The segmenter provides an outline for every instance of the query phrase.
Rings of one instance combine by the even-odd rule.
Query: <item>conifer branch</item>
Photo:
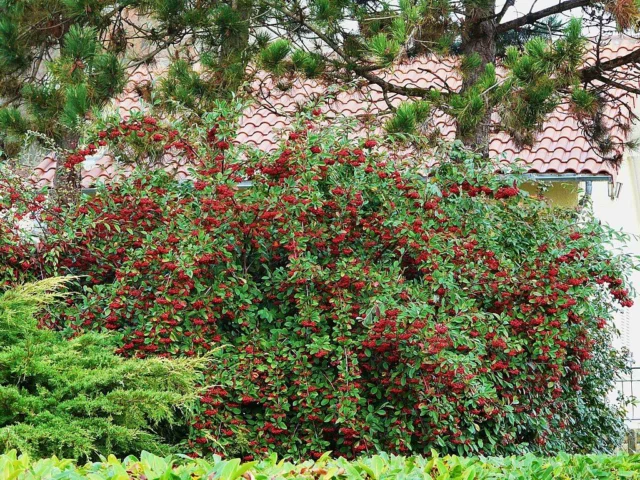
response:
[[[640,95],[640,88],[633,87],[632,85],[619,82],[603,75],[598,75],[592,80],[599,81],[605,84],[632,94]]]
[[[631,53],[617,57],[607,61],[597,63],[581,70],[580,74],[583,81],[590,81],[596,79],[601,76],[603,72],[611,71],[622,66],[639,62],[640,60],[640,48],[635,48]]]
[[[427,96],[429,92],[436,89],[433,87],[427,88],[409,87],[401,86],[391,83],[372,73],[372,69],[367,66],[361,66],[357,64],[356,60],[346,53],[336,42],[323,32],[308,22],[301,16],[281,5],[270,4],[270,6],[287,17],[310,31],[314,34],[335,52],[345,63],[344,67],[348,70],[352,71],[369,82],[382,88],[384,92],[394,93],[410,97],[418,97],[422,98]]]
[[[497,25],[496,30],[498,34],[519,28],[526,25],[533,24],[537,21],[543,18],[561,13],[573,9],[594,4],[595,0],[568,0],[558,4],[538,11],[529,13],[513,20]]]
[[[496,18],[496,23],[500,23],[506,14],[509,8],[513,7],[515,3],[515,0],[507,0],[501,10],[498,14]]]

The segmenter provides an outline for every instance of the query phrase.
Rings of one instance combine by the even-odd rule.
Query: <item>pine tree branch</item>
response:
[[[428,88],[406,87],[396,85],[386,81],[379,77],[363,70],[358,67],[353,67],[352,69],[355,73],[364,78],[371,83],[380,86],[385,91],[411,97],[426,97],[430,91],[436,89],[432,87]],[[445,97],[447,93],[440,93]]]
[[[592,66],[580,70],[581,80],[586,82],[601,78],[603,72],[612,71],[619,67],[630,64],[636,63],[640,61],[640,46],[630,53],[607,61],[598,63]]]
[[[509,8],[513,7],[515,3],[515,0],[507,0],[504,5],[501,11],[500,11],[496,17],[496,23],[497,23],[501,22],[507,12]]]
[[[313,33],[336,53],[345,63],[345,68],[352,71],[365,79],[370,83],[377,85],[387,92],[394,93],[410,97],[418,97],[422,98],[427,96],[429,92],[436,89],[432,87],[428,88],[406,87],[393,84],[372,73],[370,68],[356,65],[357,60],[348,55],[335,41],[314,26],[299,15],[283,6],[279,5],[270,4],[271,7],[299,24]]]
[[[568,0],[558,4],[538,11],[529,13],[513,20],[500,24],[496,27],[496,31],[498,34],[503,33],[526,25],[533,24],[537,21],[543,18],[554,15],[576,8],[591,5],[597,2],[594,0]]]
[[[513,7],[515,4],[515,0],[506,0],[506,1],[502,8],[499,12],[483,17],[473,19],[475,23],[479,23],[487,21],[495,21],[495,23],[499,23],[506,14],[509,8]],[[466,15],[466,12],[461,10],[460,14],[464,16]]]
[[[1,102],[0,100],[0,108],[4,108],[9,106],[13,104],[22,98],[20,94],[16,94],[16,95],[10,97],[2,100]]]
[[[622,83],[607,77],[603,75],[598,75],[592,80],[599,81],[605,84],[632,94],[640,95],[640,88],[633,87],[633,86]]]

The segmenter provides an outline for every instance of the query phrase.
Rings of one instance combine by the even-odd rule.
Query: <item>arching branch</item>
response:
[[[532,24],[541,19],[567,11],[572,9],[591,5],[596,3],[595,0],[568,0],[558,4],[535,12],[531,12],[518,18],[498,25],[496,28],[497,33],[504,33],[511,30],[519,28],[526,25]]]
[[[624,91],[630,93],[637,95],[640,95],[640,88],[637,88],[632,85],[619,82],[615,80],[609,78],[603,75],[597,75],[593,80],[602,82],[602,83],[610,86]]]
[[[580,74],[583,81],[589,81],[597,79],[602,76],[602,73],[614,70],[622,66],[636,63],[640,61],[640,45],[636,49],[629,53],[607,61],[596,63],[596,64],[585,68],[581,70]]]
[[[387,81],[372,72],[372,69],[366,66],[359,66],[355,60],[349,55],[331,38],[323,32],[307,21],[300,15],[280,5],[270,4],[270,6],[293,21],[296,22],[313,33],[337,54],[342,60],[346,69],[351,71],[368,81],[369,83],[377,85],[384,91],[410,97],[426,97],[430,91],[434,90],[434,87],[426,88],[400,86]]]

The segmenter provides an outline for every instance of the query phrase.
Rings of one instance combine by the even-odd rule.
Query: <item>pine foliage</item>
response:
[[[389,119],[385,126],[386,131],[392,134],[416,134],[418,128],[426,119],[430,112],[430,104],[425,101],[419,101],[415,102],[403,102],[397,109],[394,116]]]
[[[24,134],[30,130],[42,133],[64,146],[69,145],[69,139],[78,136],[88,114],[93,107],[102,107],[123,89],[125,78],[124,67],[115,54],[105,50],[99,40],[97,29],[73,24],[61,38],[59,52],[51,62],[36,64],[36,74],[39,66],[41,70],[38,81],[27,81],[15,92],[9,88],[18,88],[19,84],[10,82],[13,72],[19,72],[22,67],[19,53],[9,44],[9,40],[3,41],[3,28],[0,24],[0,95],[18,95],[22,103],[20,111],[11,106],[0,108],[0,140],[9,151],[18,151],[24,140]]]
[[[608,90],[620,86],[595,77],[620,79],[621,70],[596,68],[593,75],[584,77],[587,32],[603,31],[598,47],[607,48],[614,26],[623,33],[635,33],[639,27],[640,3],[632,0],[590,1],[582,16],[585,25],[576,20],[565,21],[573,1],[558,2],[553,15],[537,15],[538,6],[520,22],[507,28],[514,13],[526,11],[527,1],[501,2],[494,0],[313,0],[302,2],[243,0],[208,2],[176,0],[32,0],[0,2],[0,147],[10,158],[23,151],[25,139],[41,138],[27,133],[31,130],[46,135],[64,149],[78,142],[86,124],[122,90],[128,75],[141,68],[174,64],[165,80],[152,85],[142,98],[173,113],[181,108],[205,112],[215,100],[245,94],[257,68],[291,80],[294,74],[330,83],[358,81],[414,101],[428,100],[431,106],[428,118],[445,113],[455,120],[458,138],[469,144],[479,131],[499,130],[508,133],[521,147],[533,143],[546,118],[561,103],[568,103],[599,153],[606,157],[614,142],[602,120],[602,99],[630,106],[626,100]],[[450,88],[441,80],[430,86],[400,85],[393,75],[394,66],[426,54],[454,66],[463,84]],[[630,68],[629,86],[638,82],[637,56],[623,61]],[[389,121],[390,130],[406,124],[406,108],[397,113],[405,118]],[[441,90],[436,102],[430,97],[433,87]],[[5,108],[18,109],[23,118],[17,119],[14,110],[3,114]],[[491,118],[500,118],[498,125],[491,124]]]
[[[291,50],[291,47],[288,41],[284,39],[277,39],[266,46],[261,52],[260,57],[261,65],[267,70],[277,74],[284,72],[283,60],[288,56]]]

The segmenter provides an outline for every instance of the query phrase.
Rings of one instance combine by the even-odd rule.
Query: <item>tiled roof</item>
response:
[[[311,100],[325,97],[326,104],[322,109],[326,115],[369,116],[379,120],[390,112],[389,104],[396,108],[406,98],[396,94],[388,94],[386,99],[377,85],[364,85],[360,88],[332,93],[320,82],[309,80],[295,79],[283,89],[277,87],[285,82],[275,83],[268,80],[254,82],[257,102],[244,117],[238,141],[251,143],[266,151],[276,148],[277,132],[290,124],[290,116]],[[491,155],[500,157],[509,162],[520,161],[526,165],[531,173],[567,173],[615,176],[616,167],[602,159],[590,144],[576,118],[571,115],[567,105],[560,105],[548,118],[533,147],[521,148],[504,132],[491,134],[489,150]],[[384,75],[384,79],[397,85],[424,88],[446,84],[453,91],[461,86],[461,78],[453,65],[431,57],[412,58]],[[618,104],[602,112],[617,147],[617,153],[621,153],[631,121],[631,113]],[[451,140],[455,138],[455,121],[442,112],[435,112],[430,124],[425,127],[426,133],[435,132],[442,138]],[[601,51],[601,60],[624,55],[636,48],[640,48],[640,44],[627,42],[607,47]],[[611,94],[622,98],[630,104],[635,105],[635,98],[620,91]]]
[[[276,79],[260,74],[253,85],[255,103],[244,114],[237,137],[238,142],[252,144],[265,151],[275,150],[280,132],[291,126],[292,114],[311,102],[318,101],[325,116],[354,116],[364,122],[380,124],[380,120],[390,113],[389,104],[396,106],[406,98],[396,94],[389,94],[385,100],[380,88],[375,85],[361,84],[363,86],[333,91],[321,82],[296,78],[290,80]],[[565,105],[561,105],[548,118],[534,145],[529,148],[520,148],[504,133],[493,133],[490,140],[490,153],[506,162],[522,162],[531,173],[580,174],[616,176],[616,167],[602,159],[589,143],[581,127]],[[420,57],[403,62],[384,74],[383,78],[399,85],[425,88],[446,83],[452,90],[460,87],[460,77],[453,65],[431,57]],[[153,81],[158,72],[138,69],[133,75],[126,90],[115,101],[114,105],[125,120],[132,111],[145,109],[138,85]],[[617,104],[603,112],[614,139],[619,144],[617,153],[621,153],[631,121],[631,113]],[[98,181],[108,181],[117,173],[112,158],[107,155],[97,160],[91,168],[82,172],[82,185],[86,188],[94,185]],[[455,122],[442,112],[437,112],[424,128],[425,133],[435,133],[445,139],[453,139],[455,135]],[[35,169],[34,180],[41,186],[50,185],[55,174],[56,160],[48,156]],[[640,47],[639,43],[621,42],[601,50],[601,59],[614,58]],[[167,168],[177,169],[181,176],[187,175],[182,161]],[[627,97],[627,102],[635,105],[635,98]]]

